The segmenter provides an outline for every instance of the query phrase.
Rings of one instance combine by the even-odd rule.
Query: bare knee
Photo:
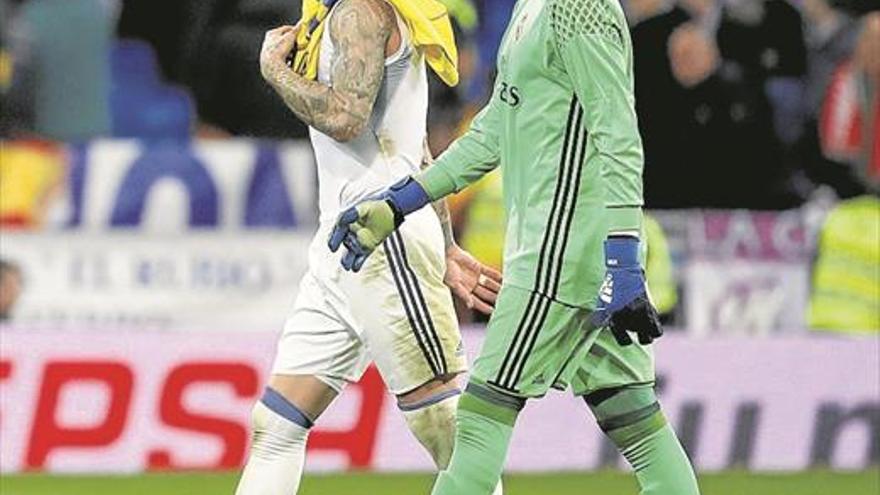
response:
[[[455,434],[455,421],[458,399],[460,392],[455,375],[451,375],[446,377],[435,379],[408,393],[398,396],[398,405],[411,431],[432,457],[439,469],[444,469],[448,466],[453,450]]]

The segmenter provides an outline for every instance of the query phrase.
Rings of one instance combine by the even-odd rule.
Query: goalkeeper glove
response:
[[[609,326],[617,342],[624,346],[633,342],[628,332],[636,333],[640,344],[649,344],[663,333],[656,310],[648,298],[644,273],[638,261],[639,241],[636,237],[622,236],[612,236],[605,241],[606,275],[599,293],[596,311],[593,315],[593,323],[597,326]]]
[[[406,215],[424,207],[431,201],[423,187],[411,177],[407,177],[389,188],[376,199],[366,200],[344,211],[339,217],[329,239],[329,248],[334,253],[344,244],[347,250],[341,260],[343,268],[349,271],[358,272],[372,252],[388,238],[403,222]]]

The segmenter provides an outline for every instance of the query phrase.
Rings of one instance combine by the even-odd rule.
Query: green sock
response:
[[[597,394],[586,398],[604,431],[619,449],[634,470],[643,495],[699,495],[697,480],[690,462],[671,427],[660,410],[652,389],[647,386],[612,391],[608,394]]]
[[[699,495],[699,490],[696,478],[691,464],[670,425],[666,424],[659,430],[625,449],[622,449],[622,453],[634,470],[641,489],[641,495]]]
[[[491,394],[498,394],[478,385],[479,398],[473,387],[469,385],[468,390],[462,397],[459,403],[456,422],[457,426],[454,450],[448,469],[439,473],[431,495],[489,495],[493,493],[502,473],[515,422],[519,409],[508,405],[501,405],[500,402],[509,401],[511,397],[502,397],[499,402],[485,395],[487,391]]]

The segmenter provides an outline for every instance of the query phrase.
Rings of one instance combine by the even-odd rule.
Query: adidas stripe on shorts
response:
[[[461,337],[450,291],[443,283],[445,272],[445,246],[439,221],[432,208],[427,207],[408,216],[398,231],[373,253],[359,273],[345,272],[340,265],[341,252],[329,253],[327,241],[332,225],[321,226],[311,246],[309,254],[309,271],[302,279],[298,295],[279,341],[273,374],[292,375],[314,375],[339,392],[348,383],[358,381],[371,362],[375,363],[390,392],[399,395],[413,390],[436,377],[463,372],[467,367]]]
[[[508,394],[527,398],[542,397],[551,387],[562,390],[571,389],[575,395],[583,395],[602,389],[640,384],[651,384],[654,380],[653,355],[650,346],[632,345],[623,347],[617,344],[610,331],[593,329],[588,324],[590,313],[589,309],[563,304],[537,292],[506,284],[502,288],[487,330],[487,335],[480,354],[474,363],[471,380]]]

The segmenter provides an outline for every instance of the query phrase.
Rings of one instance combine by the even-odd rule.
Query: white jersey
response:
[[[428,101],[428,84],[424,58],[412,45],[406,25],[395,11],[401,37],[401,46],[395,54],[386,58],[384,76],[368,124],[359,136],[346,143],[339,142],[314,128],[309,129],[318,169],[320,214],[321,224],[334,221],[342,209],[380,192],[399,180],[418,171],[424,155],[423,144],[425,138]],[[331,65],[336,51],[328,30],[324,31],[321,43],[318,73],[318,81],[332,86]],[[328,15],[327,23],[336,9]]]
[[[368,126],[356,139],[343,144],[313,128],[310,133],[319,171],[321,223],[309,250],[309,267],[281,337],[272,373],[283,375],[314,375],[337,391],[360,379],[371,362],[376,365],[389,391],[397,395],[416,389],[436,377],[459,373],[467,369],[451,293],[443,282],[446,270],[444,234],[435,211],[429,205],[409,215],[399,229],[371,255],[359,273],[346,272],[339,263],[343,250],[331,254],[326,243],[340,210],[386,189],[389,185],[419,170],[423,156],[428,98],[428,85],[423,57],[413,47],[406,27],[398,15],[397,20],[402,40],[399,51],[386,59],[383,79]],[[331,86],[330,66],[336,50],[325,30],[319,62],[318,80]]]

